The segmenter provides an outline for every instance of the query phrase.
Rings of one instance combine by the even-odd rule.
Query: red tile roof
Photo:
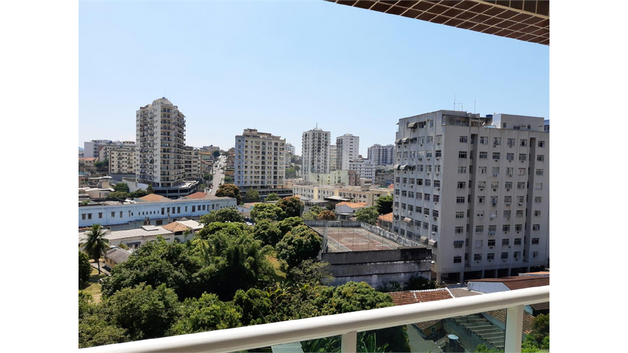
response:
[[[186,199],[202,199],[206,198],[207,194],[208,193],[202,192],[197,192],[195,193],[194,193],[184,197]]]
[[[336,205],[338,206],[345,205],[353,209],[354,208],[360,208],[367,207],[368,205],[368,203],[364,202],[341,202]]]
[[[388,222],[392,222],[393,220],[393,214],[392,212],[387,214],[381,215],[377,219]]]
[[[439,300],[449,299],[453,298],[450,292],[446,289],[437,289],[435,290],[411,291],[389,292],[391,293],[387,293],[393,297],[393,303],[396,305],[402,305],[418,303],[434,301]]]
[[[149,194],[147,195],[139,198],[139,199],[144,201],[151,202],[170,201],[172,201],[166,197],[160,195],[154,194]]]

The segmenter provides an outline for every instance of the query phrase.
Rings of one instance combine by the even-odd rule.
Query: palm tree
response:
[[[104,252],[109,249],[109,240],[104,238],[104,233],[100,224],[94,224],[90,230],[86,234],[87,238],[82,244],[82,250],[86,252],[98,265],[98,272],[99,276],[101,274],[99,258],[106,253]]]

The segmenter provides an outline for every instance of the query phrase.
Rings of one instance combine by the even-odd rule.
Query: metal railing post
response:
[[[357,331],[352,331],[341,335],[342,336],[341,341],[341,352],[344,353],[356,353],[357,349]]]
[[[505,352],[511,352],[520,353],[521,351],[522,336],[523,322],[523,317],[524,305],[517,305],[519,306],[511,307],[507,308],[506,326],[505,339]]]

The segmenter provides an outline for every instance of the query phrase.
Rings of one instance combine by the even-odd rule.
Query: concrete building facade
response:
[[[358,178],[363,179],[367,179],[375,182],[376,166],[368,160],[362,159],[356,159],[349,162],[348,166],[349,170],[355,171],[358,176]]]
[[[329,174],[330,159],[330,132],[317,128],[303,132],[302,137],[302,171],[304,180],[309,180],[309,173],[316,173]]]
[[[329,168],[330,172],[333,171],[340,170],[338,169],[337,168],[337,147],[335,144],[331,144],[333,145],[330,145],[330,166]]]
[[[234,172],[234,181],[236,186],[240,189],[241,193],[245,193],[248,189],[253,188],[259,192],[261,196],[265,196],[279,188],[284,189],[286,152],[285,149],[285,140],[278,136],[271,135],[270,133],[259,132],[255,129],[245,129],[242,135],[237,135],[235,139]]]
[[[350,166],[349,163],[359,157],[359,136],[355,136],[347,133],[343,135],[336,138],[336,170],[350,170]]]
[[[104,150],[108,150],[109,160],[109,174],[135,174],[136,159],[137,155],[135,146],[129,147],[114,147],[108,146],[102,149]]]
[[[151,104],[141,107],[136,113],[136,138],[138,158],[136,168],[138,181],[156,187],[169,188],[182,184],[185,176],[183,152],[185,147],[185,116],[180,110],[164,97],[153,101]]]
[[[394,163],[393,158],[394,149],[394,145],[388,145],[384,146],[376,144],[368,148],[367,153],[367,158],[371,163],[375,165],[380,166],[390,165]]]
[[[400,119],[396,143],[393,224],[393,232],[433,245],[435,264],[431,267],[436,280],[462,281],[467,278],[501,277],[548,265],[549,247],[549,133],[543,131],[543,118],[504,114],[483,117],[460,111],[441,110],[434,112]]]

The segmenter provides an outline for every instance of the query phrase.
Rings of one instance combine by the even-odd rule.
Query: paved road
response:
[[[211,195],[215,195],[215,193],[219,186],[220,185],[224,182],[224,168],[226,161],[226,156],[221,155],[217,161],[215,163],[212,170],[213,178],[213,187],[210,193]]]

